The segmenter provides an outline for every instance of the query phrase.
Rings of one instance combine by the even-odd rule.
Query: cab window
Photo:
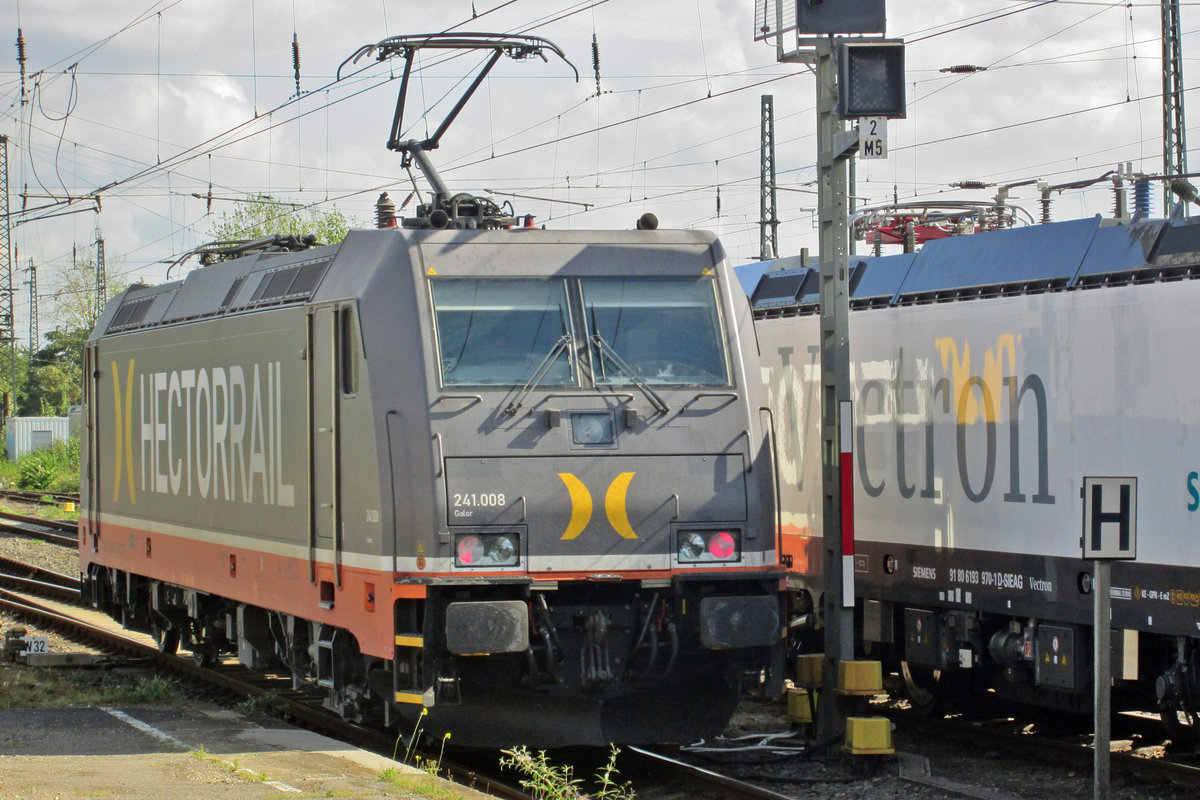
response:
[[[567,338],[569,321],[565,286],[562,281],[514,279],[438,279],[431,282],[431,288],[442,381],[443,386],[521,386],[548,360],[545,373],[539,382],[543,386],[575,385],[576,379],[571,347]]]
[[[597,385],[627,385],[633,383],[630,371],[649,385],[717,386],[729,384],[727,363],[713,281],[709,279],[674,278],[585,278],[580,281],[594,378]]]

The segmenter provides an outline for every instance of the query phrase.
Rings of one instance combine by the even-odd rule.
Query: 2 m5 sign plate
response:
[[[858,158],[863,159],[885,159],[887,155],[887,117],[864,117],[859,122],[859,145]]]

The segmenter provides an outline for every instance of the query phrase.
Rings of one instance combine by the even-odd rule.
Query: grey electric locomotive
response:
[[[1193,439],[1200,428],[1200,381],[1190,363],[1200,328],[1195,310],[1200,296],[1200,226],[1193,221],[1102,222],[1098,218],[931,241],[918,253],[852,260],[850,334],[854,405],[855,592],[860,606],[862,646],[902,670],[921,701],[961,702],[972,689],[1065,709],[1087,710],[1091,700],[1091,563],[1082,559],[1082,482],[1085,477],[1136,477],[1136,505],[1108,496],[1101,511],[1113,529],[1137,530],[1136,559],[1113,566],[1114,677],[1123,688],[1154,691],[1172,735],[1193,738],[1200,705],[1200,470]],[[750,267],[759,335],[780,445],[782,545],[796,598],[820,591],[819,363],[814,271],[795,260],[768,271]]]
[[[426,730],[452,732],[455,743],[486,745],[676,741],[716,733],[728,718],[745,678],[782,664],[781,572],[777,566],[769,421],[757,376],[750,311],[713,236],[686,231],[560,232],[537,230],[353,231],[342,244],[293,253],[253,255],[196,269],[179,282],[131,287],[107,306],[87,344],[81,562],[91,600],[138,628],[152,630],[167,650],[183,644],[204,661],[232,651],[251,668],[280,662],[346,717],[412,718],[427,708]]]

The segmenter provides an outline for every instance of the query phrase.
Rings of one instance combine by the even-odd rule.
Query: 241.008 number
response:
[[[454,493],[453,498],[453,505],[456,507],[501,507],[506,505],[505,494],[501,493]]]

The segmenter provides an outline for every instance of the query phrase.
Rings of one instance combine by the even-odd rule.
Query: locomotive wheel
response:
[[[194,642],[191,647],[192,657],[192,661],[198,666],[204,668],[210,668],[216,665],[219,660],[219,653],[216,645],[208,642]]]
[[[941,676],[941,671],[923,667],[910,666],[909,662],[905,661],[901,663],[901,670],[910,704],[916,712],[922,715],[932,715],[940,709],[941,701],[937,692],[938,686]]]
[[[151,635],[154,640],[159,651],[165,654],[173,655],[177,652],[180,641],[180,630],[176,627],[170,626],[166,626],[161,623],[156,621],[151,621]]]
[[[1173,744],[1181,750],[1195,750],[1200,744],[1200,733],[1197,728],[1200,720],[1195,712],[1176,709],[1164,709],[1159,712],[1162,724]]]
[[[945,670],[913,665],[901,661],[901,669],[910,703],[918,714],[939,716],[951,713],[975,713],[986,707],[986,698],[982,693],[982,677],[972,670],[955,669]]]

